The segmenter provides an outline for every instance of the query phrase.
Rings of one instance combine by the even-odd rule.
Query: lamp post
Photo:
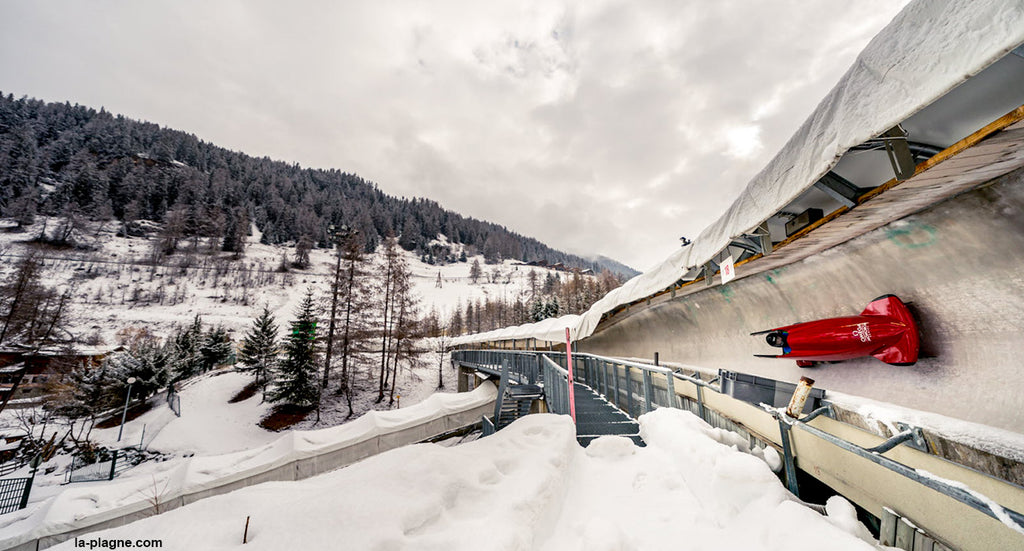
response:
[[[126,416],[129,402],[130,402],[131,386],[138,380],[134,377],[130,377],[127,381],[128,385],[126,400],[122,417],[122,419],[117,440],[119,442],[122,437],[124,424],[126,420]]]

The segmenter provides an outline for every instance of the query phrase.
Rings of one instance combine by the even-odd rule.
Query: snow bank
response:
[[[289,431],[272,442],[249,450],[216,456],[198,456],[151,466],[132,476],[125,476],[112,482],[76,484],[52,498],[5,517],[6,525],[0,526],[0,548],[4,549],[47,536],[79,530],[105,521],[120,525],[122,516],[134,520],[151,514],[154,500],[159,501],[165,510],[204,498],[268,481],[302,479],[345,466],[380,452],[422,440],[439,433],[479,420],[481,413],[491,408],[496,395],[494,386],[486,383],[472,392],[456,394],[436,394],[418,404],[402,409],[384,412],[372,411],[349,424],[312,431]]]
[[[894,127],[1024,42],[1024,2],[993,0],[917,0],[906,7],[866,46],[852,66],[776,156],[749,183],[739,197],[721,217],[704,230],[692,244],[677,251],[657,267],[634,278],[593,305],[572,327],[575,339],[591,335],[604,313],[672,286],[692,268],[705,264],[737,237],[751,231],[812,186],[823,175],[829,171],[847,150]],[[511,339],[516,327],[483,335],[463,337],[456,344]],[[549,340],[543,334],[531,334],[526,336]]]
[[[335,472],[299,482],[273,482],[222,495],[122,527],[84,537],[113,539],[162,538],[165,549],[344,549],[474,551],[482,549],[564,551],[671,549],[819,550],[866,550],[878,548],[858,537],[865,531],[856,521],[853,507],[840,498],[828,502],[834,518],[824,517],[793,501],[764,462],[715,440],[708,426],[687,411],[660,409],[639,419],[649,446],[640,449],[622,437],[601,437],[585,450],[576,444],[574,427],[567,416],[529,415],[490,437],[452,448],[426,444],[396,449]],[[242,547],[242,531],[249,516],[248,544]],[[73,541],[55,549],[73,549]]]

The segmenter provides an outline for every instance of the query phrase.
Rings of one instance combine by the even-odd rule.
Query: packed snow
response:
[[[856,519],[853,507],[840,498],[830,500],[826,517],[799,503],[787,492],[765,462],[718,441],[710,435],[711,427],[688,412],[662,408],[639,418],[647,447],[642,448],[621,437],[602,437],[585,449],[578,445],[570,418],[547,414],[526,416],[493,436],[454,447],[425,444],[396,449],[334,472],[299,482],[271,482],[211,498],[118,528],[82,536],[110,540],[161,539],[165,549],[328,549],[507,550],[758,549],[818,550],[825,541],[832,550],[866,550],[879,548]],[[76,542],[69,541],[53,549],[72,549]],[[248,518],[247,545],[242,541]]]

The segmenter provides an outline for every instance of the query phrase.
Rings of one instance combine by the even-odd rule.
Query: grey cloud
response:
[[[693,236],[717,217],[794,131],[867,42],[902,7],[902,2],[693,1],[447,2],[201,2],[187,2],[10,3],[0,27],[0,90],[56,101],[69,100],[176,127],[226,147],[306,165],[354,171],[395,195],[426,196],[470,216],[488,219],[572,252],[607,255],[642,268],[655,264],[676,248],[679,235]],[[738,156],[754,136],[760,145]]]

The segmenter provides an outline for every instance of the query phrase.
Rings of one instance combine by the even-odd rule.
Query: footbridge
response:
[[[661,365],[575,352],[572,357],[578,439],[583,446],[603,435],[623,435],[642,445],[636,418],[658,407],[671,407],[687,410],[715,428],[731,431],[747,439],[749,449],[772,447],[784,461],[779,477],[796,497],[816,503],[838,492],[862,508],[864,518],[879,534],[881,543],[904,549],[1024,549],[1024,493],[1018,485],[958,462],[950,455],[951,443],[936,434],[913,424],[912,418],[888,421],[889,433],[880,433],[840,399],[825,399],[826,392],[812,393],[798,419],[782,412],[795,386],[782,382],[723,370],[711,378],[704,370],[684,365]],[[451,356],[459,371],[459,387],[463,391],[490,378],[499,378],[499,396],[493,417],[484,419],[485,435],[530,412],[569,414],[569,371],[565,353],[547,351],[457,350]],[[502,416],[503,409],[530,394],[528,406],[514,408],[516,416]]]

